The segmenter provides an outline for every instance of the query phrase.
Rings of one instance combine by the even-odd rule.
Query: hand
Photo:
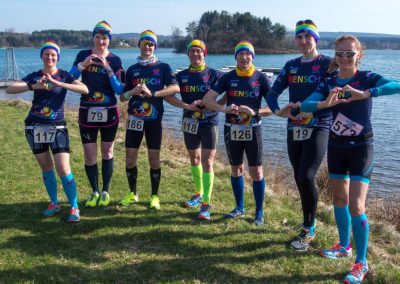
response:
[[[239,113],[238,108],[239,107],[234,104],[232,104],[230,105],[225,107],[223,112],[227,113],[228,114],[237,114]]]
[[[138,96],[143,97],[141,93],[142,91],[142,84],[138,84],[131,90],[130,91],[131,96]]]
[[[193,111],[203,111],[201,110],[205,108],[203,107],[205,106],[201,107],[201,100],[197,100],[195,101],[194,101],[190,104],[189,104],[187,109]]]
[[[41,77],[36,83],[31,85],[33,90],[49,90],[49,87],[48,83],[46,79],[46,75],[45,75]],[[52,83],[51,85],[50,87],[52,87]]]
[[[288,118],[294,120],[296,120],[296,116],[295,116],[291,114],[292,110],[298,109],[300,107],[301,103],[299,102],[293,103],[291,102],[289,103],[279,110],[277,110],[275,111],[275,115],[282,117]]]
[[[338,104],[348,102],[348,100],[344,99],[339,99],[338,94],[343,91],[343,89],[339,87],[337,87],[330,91],[330,92],[328,97],[323,101],[319,103],[318,103],[317,107],[320,109],[332,107]]]
[[[57,86],[59,86],[59,81],[55,80],[50,74],[46,74],[42,77],[45,83],[47,83],[48,90],[52,89]]]
[[[341,90],[344,92],[348,92],[351,93],[351,97],[347,99],[346,98],[346,102],[350,102],[356,100],[361,100],[369,98],[371,95],[371,94],[368,90],[364,91],[359,90],[355,89],[349,85],[345,85]]]
[[[140,92],[143,97],[152,97],[152,92],[151,94],[150,88],[149,90],[146,84],[142,84],[141,87],[141,92]]]
[[[249,115],[250,116],[255,116],[256,114],[256,112],[252,109],[249,107],[245,105],[240,105],[238,108],[238,112],[241,113],[245,113]]]

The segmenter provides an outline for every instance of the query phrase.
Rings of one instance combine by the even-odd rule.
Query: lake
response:
[[[375,137],[375,165],[369,195],[376,197],[383,197],[400,196],[399,190],[400,180],[400,117],[397,112],[396,106],[400,95],[379,97],[374,99],[372,119]],[[277,160],[284,164],[289,164],[286,149],[286,120],[273,116],[271,117],[263,118],[264,142],[264,152],[267,159]],[[400,80],[400,51],[382,50],[366,50],[360,69],[373,71],[389,78]],[[18,68],[26,74],[40,69],[42,65],[39,55],[39,49],[15,49],[15,55]],[[161,61],[168,62],[173,70],[183,67],[188,66],[188,59],[186,55],[173,53],[171,49],[160,49],[155,52]],[[299,55],[277,55],[256,55],[254,62],[257,67],[282,67],[286,61]],[[174,108],[166,103],[164,125],[175,132],[178,137],[183,137],[180,128],[180,122],[182,110]],[[217,68],[229,65],[235,65],[235,60],[233,55],[207,55],[206,60],[208,65]],[[110,50],[121,57],[125,69],[136,62],[136,57],[140,54],[137,48],[125,49]],[[62,49],[60,61],[57,66],[62,69],[69,70],[79,49]],[[31,100],[32,96],[29,92],[17,95],[6,95],[4,90],[0,90],[0,99],[18,99]],[[72,93],[67,98],[67,105],[75,106],[79,104],[79,98],[77,94]],[[5,63],[5,49],[0,49],[0,75],[4,73]],[[281,106],[288,102],[288,95],[286,91],[279,97]],[[225,152],[221,128],[220,128],[219,149]],[[321,53],[332,56],[334,50],[320,50]],[[222,126],[223,117],[221,115],[220,126]]]

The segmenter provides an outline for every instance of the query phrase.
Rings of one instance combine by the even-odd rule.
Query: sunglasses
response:
[[[351,58],[355,56],[357,52],[353,51],[336,51],[335,54],[335,56],[340,57],[344,57]]]
[[[301,20],[296,23],[296,27],[297,26],[305,24],[310,24],[315,25],[313,21],[308,19],[306,20]]]
[[[154,45],[154,43],[150,41],[143,41],[139,44],[142,46],[146,46],[153,47]]]

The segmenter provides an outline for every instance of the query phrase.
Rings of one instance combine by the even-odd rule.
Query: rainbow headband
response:
[[[253,60],[255,56],[254,48],[252,44],[250,42],[246,41],[241,41],[236,45],[234,54],[236,59],[238,53],[242,51],[249,51],[252,55]]]
[[[59,61],[60,57],[60,48],[54,41],[50,40],[46,41],[48,42],[43,43],[40,52],[40,57],[41,59],[44,51],[44,50],[48,49],[52,49],[56,51],[57,55],[57,61]]]
[[[138,47],[139,46],[140,48],[140,43],[142,40],[146,40],[150,41],[154,43],[155,49],[157,48],[157,38],[156,34],[152,31],[151,30],[147,30],[143,32],[139,35]]]
[[[313,23],[307,23],[303,22],[302,24],[296,26],[295,31],[295,35],[299,34],[300,33],[305,32],[313,36],[315,40],[315,42],[318,42],[319,38],[319,34],[317,26]]]
[[[111,41],[112,37],[112,29],[110,25],[105,21],[101,21],[95,26],[93,31],[93,35],[94,37],[96,33],[100,33],[100,34],[108,36]]]
[[[189,49],[192,47],[198,47],[202,49],[205,57],[207,54],[207,50],[206,46],[204,42],[198,39],[194,39],[196,40],[192,40],[187,46],[187,52],[189,52]]]

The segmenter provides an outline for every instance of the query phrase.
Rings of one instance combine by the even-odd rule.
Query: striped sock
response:
[[[48,194],[52,203],[57,204],[58,204],[57,184],[56,176],[55,175],[54,170],[49,170],[51,171],[43,172],[42,173],[43,181],[46,188]]]

